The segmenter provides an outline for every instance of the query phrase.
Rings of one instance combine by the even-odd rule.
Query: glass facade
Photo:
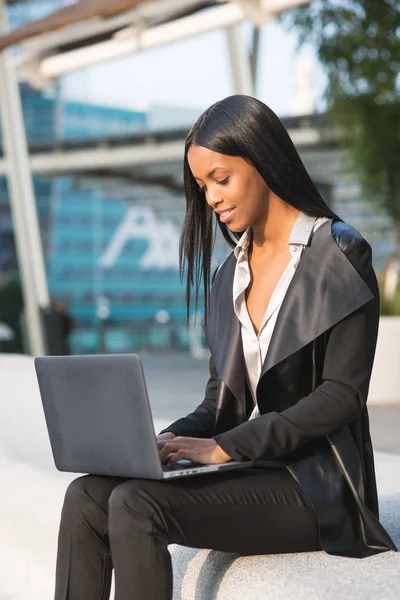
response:
[[[393,228],[389,217],[375,206],[374,207],[364,201],[361,195],[356,173],[348,168],[345,153],[329,146],[319,148],[304,150],[301,155],[307,169],[314,180],[318,182],[329,191],[323,195],[336,213],[344,220],[353,226],[362,233],[371,245],[373,250],[373,262],[377,271],[382,271],[385,267],[386,261],[393,248]]]
[[[26,131],[29,142],[34,145],[52,142],[56,139],[88,139],[126,135],[143,132],[148,129],[148,116],[146,112],[128,110],[69,101],[62,98],[60,86],[56,84],[50,84],[43,93],[33,89],[24,82],[20,87]]]
[[[40,93],[26,84],[21,84],[21,97],[23,109],[26,132],[29,142],[34,144],[54,140],[56,133],[56,121],[57,117],[56,108],[56,104],[52,87],[45,93]]]
[[[178,276],[178,245],[184,210],[183,197],[152,186],[133,185],[128,187],[115,178],[108,194],[107,186],[101,187],[71,178],[57,180],[52,212],[51,241],[47,249],[47,270],[50,294],[55,299],[67,299],[73,316],[79,325],[71,338],[74,352],[94,352],[99,346],[99,307],[106,298],[109,314],[107,322],[105,345],[107,351],[120,351],[166,347],[187,348],[189,340],[186,324],[186,313],[184,291]]]
[[[176,218],[175,199],[162,190],[148,186],[128,186],[117,179],[106,184],[93,180],[88,183],[78,177],[50,178],[33,177],[33,182],[43,246],[50,299],[66,301],[76,325],[72,338],[72,349],[77,352],[89,352],[99,350],[99,306],[107,301],[109,314],[103,341],[104,349],[122,351],[140,347],[187,347],[188,341],[185,318],[184,291],[179,279],[177,245],[183,212]],[[89,139],[131,134],[148,130],[148,113],[69,101],[61,96],[59,84],[51,84],[41,93],[22,83],[21,96],[28,143],[33,147],[60,139]],[[0,277],[18,276],[18,271],[6,179],[0,177]],[[11,6],[9,10],[10,27],[15,27],[53,11],[61,2],[30,2]],[[171,206],[171,220],[165,210],[161,221],[157,215],[157,200],[161,195]],[[120,245],[117,249],[114,240],[118,238]],[[103,254],[107,264],[102,264]]]
[[[63,137],[68,139],[75,138],[92,138],[110,136],[127,135],[147,130],[147,114],[144,112],[133,111],[101,106],[91,105],[75,102],[61,100],[61,122],[60,126]]]

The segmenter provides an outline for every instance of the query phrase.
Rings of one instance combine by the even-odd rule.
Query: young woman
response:
[[[250,459],[257,461],[255,468],[164,482],[87,476],[75,480],[67,490],[61,519],[56,580],[56,600],[106,600],[109,596],[111,573],[115,568],[116,600],[170,600],[172,596],[172,572],[168,543],[248,554],[257,554],[324,550],[328,553],[359,558],[396,548],[378,520],[378,503],[366,402],[375,349],[379,316],[379,295],[371,258],[371,248],[359,232],[336,216],[325,203],[307,173],[282,123],[268,107],[253,97],[234,95],[212,105],[195,123],[186,140],[184,170],[187,210],[181,238],[181,271],[187,268],[188,304],[193,284],[197,295],[202,280],[205,289],[207,339],[211,354],[210,373],[203,403],[192,413],[174,423],[157,437],[162,461],[172,465],[182,458],[205,464]],[[215,221],[234,250],[214,275],[210,291],[210,268]]]

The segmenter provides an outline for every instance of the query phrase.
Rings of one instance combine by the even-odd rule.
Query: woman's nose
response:
[[[214,209],[217,205],[221,203],[221,197],[219,192],[214,190],[209,190],[207,194],[206,195],[206,199],[209,205]]]

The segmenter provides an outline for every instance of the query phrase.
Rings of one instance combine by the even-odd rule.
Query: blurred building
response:
[[[201,328],[188,335],[186,325],[185,290],[178,277],[178,243],[185,210],[181,160],[166,158],[163,163],[148,164],[132,169],[109,169],[100,173],[87,171],[69,176],[33,177],[50,294],[53,299],[67,300],[76,325],[71,346],[74,353],[94,352],[99,349],[99,339],[103,340],[105,349],[110,352],[171,347],[186,349],[196,336],[201,338]],[[199,114],[198,110],[159,106],[143,110],[129,110],[68,101],[63,97],[61,85],[56,84],[39,93],[22,83],[21,93],[28,140],[32,151],[38,148],[50,152],[65,140],[76,140],[79,147],[108,143],[124,145],[128,149],[154,139],[154,130],[161,132],[163,140],[174,139],[183,145],[187,131]],[[323,115],[311,115],[306,117],[297,116],[284,120],[289,132],[314,180],[327,201],[340,216],[361,231],[373,246],[375,267],[381,269],[392,246],[392,233],[388,218],[365,204],[360,195],[356,174],[348,170],[338,147],[337,134]],[[2,276],[18,274],[6,181],[0,177],[0,272]],[[14,26],[51,11],[60,2],[45,0],[10,7],[11,21]],[[228,254],[228,247],[218,237],[214,260],[217,264]],[[309,98],[298,94],[303,106]],[[68,162],[68,147],[64,158]]]
[[[186,326],[185,291],[179,280],[178,267],[178,243],[185,210],[181,162],[177,160],[124,171],[117,170],[96,174],[84,173],[70,177],[34,178],[35,189],[50,293],[53,298],[66,299],[77,325],[73,335],[72,348],[73,352],[94,352],[99,348],[100,307],[107,303],[105,347],[111,352],[171,347],[186,348],[190,341]],[[294,117],[284,121],[299,150],[306,165],[325,199],[340,216],[360,230],[373,245],[375,268],[382,269],[391,245],[391,229],[387,217],[372,210],[361,198],[354,173],[347,172],[332,129],[323,115],[308,117]],[[0,249],[0,271],[14,274],[17,269],[5,179],[0,181],[0,226],[2,238]],[[119,144],[137,145],[137,137],[144,140],[153,136],[151,130],[127,137],[120,137]],[[228,247],[218,237],[214,263],[220,262],[227,254]],[[49,106],[47,97],[42,105],[29,91],[27,96],[36,99],[31,105],[25,98],[24,107],[40,111]],[[170,131],[164,128],[163,139],[180,137],[183,146],[186,130]],[[141,128],[145,121],[140,113],[137,118]],[[143,183],[137,177],[137,172],[143,173]],[[107,123],[104,117],[103,124],[107,136]],[[111,108],[105,113],[114,118]],[[90,106],[85,106],[86,115],[90,113]],[[157,182],[167,178],[166,185]],[[90,130],[88,136],[94,144]]]
[[[136,111],[72,101],[63,98],[61,86],[54,84],[43,92],[38,92],[25,83],[21,83],[20,88],[27,136],[30,144],[40,145],[44,142],[51,142],[57,139],[86,139],[110,136],[127,135],[148,130],[148,114],[143,111]]]
[[[291,114],[295,116],[301,116],[313,114],[315,111],[315,62],[313,58],[305,58],[301,57],[295,59],[293,67],[292,100],[291,104],[292,106]]]
[[[183,196],[152,185],[128,184],[116,178],[105,181],[102,186],[87,178],[64,178],[57,181],[58,200],[54,202],[52,210],[52,235],[46,258],[50,292],[55,297],[70,298],[74,317],[78,324],[74,341],[76,350],[87,352],[96,350],[98,340],[98,310],[105,297],[110,311],[107,326],[106,346],[108,351],[118,351],[164,347],[186,348],[188,344],[184,292],[178,273],[178,252],[179,234],[184,211]]]
[[[34,176],[34,185],[50,294],[52,298],[67,299],[77,326],[72,346],[75,351],[90,352],[98,348],[98,304],[105,297],[110,305],[106,344],[109,351],[125,350],[129,348],[166,346],[187,347],[186,316],[184,302],[184,291],[178,277],[178,243],[184,208],[181,193],[179,198],[158,186],[132,184],[119,177],[100,179],[88,176],[84,177],[43,178]],[[41,94],[22,84],[21,92],[27,135],[30,146],[37,149],[61,139],[83,140],[138,133],[148,128],[147,113],[66,101],[51,93]],[[3,276],[18,274],[6,180],[0,177],[0,270]],[[120,236],[119,247],[113,251],[110,245]],[[126,229],[129,220],[129,229],[121,238],[121,231]],[[104,268],[100,258],[107,258]]]

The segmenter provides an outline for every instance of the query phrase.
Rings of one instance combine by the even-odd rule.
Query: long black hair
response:
[[[207,318],[210,283],[211,259],[215,236],[213,210],[206,202],[204,191],[200,191],[190,169],[187,156],[190,147],[195,144],[225,155],[242,157],[248,161],[256,168],[271,190],[280,198],[297,209],[311,216],[341,219],[333,213],[320,194],[310,177],[282,122],[270,108],[256,98],[245,95],[232,95],[211,105],[198,119],[189,131],[185,142],[184,165],[184,183],[186,199],[186,212],[180,239],[179,254],[180,275],[182,279],[186,268],[186,292],[187,314],[189,318],[192,287],[195,286],[195,305],[198,305],[199,291],[202,281],[204,288],[204,298],[205,322]],[[223,236],[230,246],[234,247],[243,232],[231,232],[226,225],[216,218]]]

